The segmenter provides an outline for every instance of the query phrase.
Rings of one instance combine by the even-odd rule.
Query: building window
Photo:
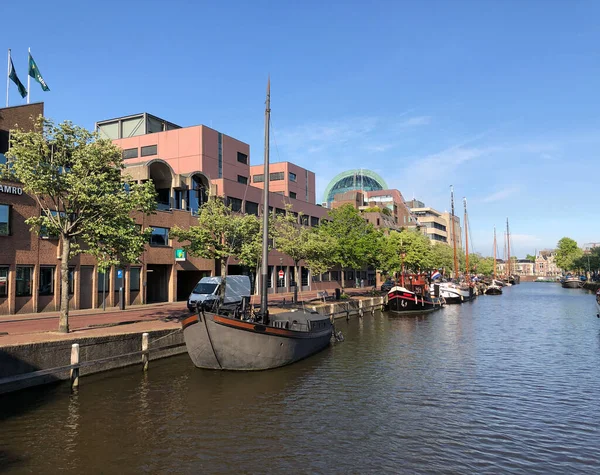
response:
[[[282,288],[286,286],[286,278],[285,280],[286,272],[286,268],[281,266],[277,266],[277,286],[278,288]],[[279,278],[279,271],[283,271],[284,272],[284,276],[283,278]]]
[[[131,268],[130,269],[130,284],[129,282],[130,287],[130,291],[139,291],[140,289],[140,284],[141,268],[139,267],[133,267]]]
[[[268,266],[268,272],[267,276],[268,280],[267,285],[268,288],[272,288],[273,286],[272,278],[273,274],[273,271],[274,267],[272,266]]]
[[[304,286],[308,286],[309,284],[309,272],[308,268],[304,267],[301,267],[301,285]]]
[[[10,206],[1,204],[0,207],[0,236],[10,236]]]
[[[247,165],[248,163],[248,157],[246,154],[239,152],[237,152],[237,161],[239,162]]]
[[[32,296],[32,283],[33,267],[27,266],[16,266],[16,296]]]
[[[314,227],[318,226],[319,224],[319,218],[317,217],[311,217],[310,220],[311,226]]]
[[[276,215],[283,216],[287,215],[285,209],[277,208],[275,210]]]
[[[0,165],[5,165],[7,162],[7,160],[4,154],[2,153],[0,153]]]
[[[75,293],[74,290],[74,276],[75,268],[73,267],[69,267],[68,270],[68,289],[69,295],[73,295]]]
[[[223,164],[223,151],[222,134],[218,132],[218,178],[222,178]]]
[[[241,212],[242,210],[242,200],[237,198],[232,197],[228,197],[227,200],[227,204],[231,209],[232,211],[237,212]]]
[[[184,190],[176,189],[174,191],[174,207],[179,210],[183,209],[183,202]]]
[[[131,159],[138,158],[138,149],[136,148],[131,148],[129,149],[124,149],[122,152],[122,158],[125,159]]]
[[[253,175],[253,182],[256,183],[260,183],[264,182],[264,174],[260,174],[258,175]]]
[[[152,145],[150,146],[145,146],[141,147],[141,156],[143,157],[148,156],[152,156],[157,155],[157,145]]]
[[[44,296],[54,295],[54,267],[40,267],[39,284],[39,295]]]
[[[245,206],[245,210],[246,214],[252,214],[256,216],[258,216],[259,210],[259,204],[254,202],[248,201],[246,201]]]
[[[240,183],[246,185],[248,184],[248,178],[244,176],[238,175],[237,178],[238,183]]]
[[[309,216],[307,215],[302,214],[301,216],[300,214],[300,224],[303,225],[308,226],[309,222]]]
[[[331,280],[334,281],[338,281],[340,280],[339,271],[331,271]]]
[[[290,198],[295,199],[296,199],[297,196],[295,192],[290,192],[289,194]]]
[[[7,297],[8,293],[8,273],[9,267],[7,266],[0,266],[0,298],[5,297]]]
[[[169,246],[169,229],[160,227],[152,227],[152,233],[150,239],[150,245],[157,246]]]
[[[289,172],[289,180],[293,182],[296,182],[297,181],[297,177],[295,173]]]
[[[104,291],[108,292],[110,288],[110,269],[107,269],[106,272],[101,271],[99,270],[97,274],[97,284],[98,292],[104,292]]]
[[[272,181],[277,181],[284,180],[284,172],[275,172],[269,174],[269,179]]]
[[[44,224],[40,229],[40,237],[44,238],[45,239],[58,239],[60,234],[56,233],[49,233],[46,226]],[[64,218],[66,216],[64,212],[59,212],[55,210],[49,210],[49,214],[52,216],[56,216],[60,214],[60,217]]]

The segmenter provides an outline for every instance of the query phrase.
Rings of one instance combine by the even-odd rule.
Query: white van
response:
[[[195,312],[199,302],[207,304],[219,300],[221,277],[203,277],[194,288],[188,299],[187,306],[190,311]],[[228,304],[240,303],[243,297],[250,297],[251,293],[251,286],[249,276],[241,275],[230,275],[226,277],[226,285],[225,298],[223,303]]]

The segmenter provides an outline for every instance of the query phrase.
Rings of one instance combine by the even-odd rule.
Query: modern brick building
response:
[[[214,261],[186,256],[183,260],[175,259],[176,250],[182,246],[168,235],[173,226],[185,228],[197,223],[196,212],[210,193],[223,197],[233,210],[258,215],[262,214],[262,185],[253,178],[262,172],[262,166],[250,167],[249,145],[206,126],[182,127],[146,113],[97,122],[96,127],[100,135],[111,139],[122,149],[126,167],[125,172],[138,181],[152,179],[158,194],[158,211],[150,216],[136,215],[136,220],[143,228],[152,227],[153,235],[138,264],[122,269],[111,269],[106,275],[99,273],[94,258],[82,254],[69,262],[70,307],[74,309],[117,306],[119,288],[123,287],[127,305],[155,302],[185,300],[193,287],[202,276],[219,274]],[[18,183],[0,181],[0,314],[49,311],[58,309],[60,291],[60,244],[57,239],[39,237],[30,231],[24,220],[41,212],[33,197],[26,195]],[[270,197],[271,211],[283,213],[289,204],[303,225],[316,226],[328,211],[315,203],[315,174],[289,162],[273,164],[270,173],[277,174]],[[44,113],[43,103],[0,109],[0,161],[8,149],[10,129],[17,125],[23,129],[32,129],[31,118]],[[269,256],[269,292],[291,291],[293,263],[289,257],[274,251]],[[331,288],[339,285],[340,271],[328,272],[321,276],[311,276],[307,268],[301,267],[301,290]],[[232,261],[227,269],[231,273],[253,273]],[[284,279],[275,278],[280,270],[284,270]]]

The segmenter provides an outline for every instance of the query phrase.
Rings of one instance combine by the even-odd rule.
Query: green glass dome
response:
[[[324,200],[329,205],[334,201],[334,195],[354,190],[375,191],[389,189],[382,177],[372,171],[363,169],[347,170],[339,174],[333,178],[326,188],[324,194]]]

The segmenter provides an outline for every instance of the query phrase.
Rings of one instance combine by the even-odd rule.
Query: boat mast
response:
[[[507,269],[508,269],[507,274],[507,278],[510,278],[511,272],[511,267],[510,246],[510,239],[509,224],[508,219],[507,217],[506,224],[507,245],[508,266]]]
[[[454,269],[455,277],[458,281],[459,275],[459,270],[457,252],[457,248],[455,228],[455,223],[454,200],[454,196],[453,187],[451,184],[451,220],[452,222],[451,227],[451,231],[453,243],[454,259]]]
[[[466,270],[465,275],[467,283],[471,282],[470,281],[469,274],[469,259],[468,236],[468,226],[467,205],[467,201],[466,197],[463,198],[464,206],[464,220],[465,236],[466,266]]]
[[[496,246],[497,248],[496,241],[496,229],[494,225],[494,242],[493,247],[494,247],[493,251],[494,255],[493,268],[493,278],[495,281],[496,277]]]
[[[270,152],[269,148],[270,132],[270,76],[267,85],[265,116],[265,134],[264,157],[264,179],[263,202],[263,225],[262,248],[261,291],[261,303],[260,312],[263,317],[263,322],[267,317],[268,307],[267,292],[268,278],[267,280],[268,268],[268,236],[269,214],[269,156]]]

